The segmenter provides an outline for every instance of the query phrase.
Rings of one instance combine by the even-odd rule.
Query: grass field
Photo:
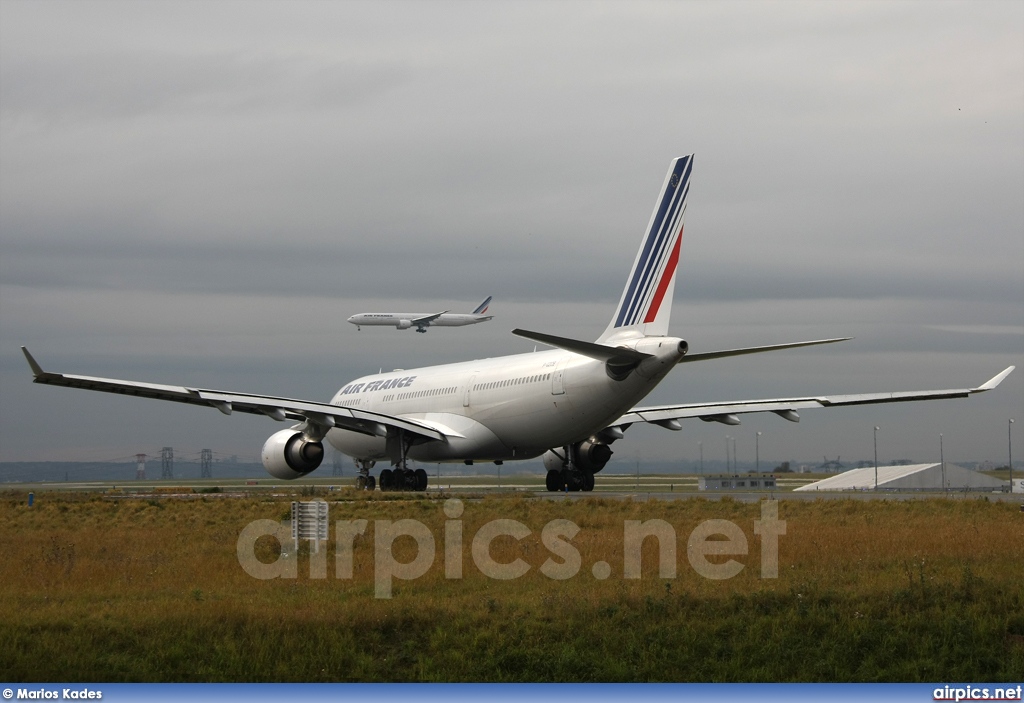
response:
[[[366,519],[369,527],[354,543],[353,578],[336,578],[334,542],[327,544],[327,579],[310,579],[308,546],[298,555],[298,579],[258,580],[245,573],[235,557],[239,533],[254,519],[286,519],[291,501],[309,496],[133,498],[77,493],[46,493],[29,509],[24,492],[0,495],[5,552],[0,568],[0,670],[11,681],[1018,681],[1024,678],[1024,515],[1017,504],[969,500],[779,502],[787,533],[779,538],[779,578],[760,578],[759,505],[727,500],[635,501],[595,497],[563,502],[515,494],[463,500],[463,579],[445,579],[445,502],[438,497],[339,491],[326,493],[332,521]],[[430,528],[438,555],[422,578],[394,582],[392,599],[373,597],[376,521],[416,520]],[[712,580],[700,576],[687,560],[687,537],[706,519],[730,520],[744,532],[749,553],[732,557],[744,567],[734,579]],[[657,542],[644,541],[641,579],[624,579],[623,533],[625,520],[666,520],[677,536],[676,578],[659,578]],[[521,559],[531,568],[522,577],[500,581],[483,576],[471,556],[470,544],[482,525],[496,519],[518,520],[531,530],[526,538],[497,537],[490,553],[501,564]],[[583,565],[573,578],[555,581],[540,571],[547,559],[559,560],[542,541],[542,528],[555,519],[572,520],[581,530],[572,540]],[[399,537],[391,550],[397,562],[410,562],[417,554],[412,537]],[[265,563],[277,558],[278,543],[262,537],[255,547]],[[598,580],[590,568],[599,561],[610,565],[610,577]]]

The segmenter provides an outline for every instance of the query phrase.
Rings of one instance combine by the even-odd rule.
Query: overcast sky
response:
[[[276,422],[169,403],[34,385],[18,346],[27,345],[47,370],[326,400],[349,379],[375,371],[529,351],[534,344],[508,334],[516,326],[585,340],[597,338],[610,318],[669,162],[676,155],[696,153],[671,329],[695,351],[854,335],[841,345],[691,364],[677,369],[648,400],[653,403],[977,386],[1011,364],[1020,366],[996,391],[964,400],[806,411],[798,426],[773,416],[747,416],[740,428],[690,421],[681,432],[636,427],[614,446],[617,459],[674,458],[725,458],[725,435],[736,437],[739,460],[753,460],[756,431],[763,461],[872,458],[873,425],[879,425],[879,459],[937,460],[941,432],[947,461],[1007,461],[1009,417],[1018,458],[1024,458],[1024,2],[669,2],[30,2],[0,1],[0,461],[116,458],[173,445],[178,453],[256,456]],[[491,293],[495,320],[483,325],[418,333],[356,328],[344,318],[363,311],[470,309]]]

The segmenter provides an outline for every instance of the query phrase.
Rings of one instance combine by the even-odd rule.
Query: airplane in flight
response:
[[[343,386],[328,403],[207,389],[46,372],[23,346],[36,383],[94,390],[212,407],[227,415],[236,412],[266,415],[276,421],[296,423],[271,435],[261,450],[265,470],[278,479],[298,479],[318,469],[324,457],[324,441],[356,461],[358,487],[373,490],[378,482],[369,472],[378,460],[390,462],[379,474],[380,490],[426,490],[428,478],[424,468],[412,468],[410,462],[501,462],[542,457],[548,490],[594,490],[595,478],[612,456],[611,446],[633,425],[646,422],[670,430],[681,430],[680,421],[694,418],[736,426],[742,414],[770,412],[795,423],[803,409],[965,397],[994,389],[1014,370],[1012,366],[975,388],[798,397],[650,406],[637,406],[676,366],[734,356],[834,343],[848,338],[826,339],[694,353],[684,339],[667,335],[694,156],[690,155],[672,160],[618,304],[605,331],[593,342],[516,329],[513,334],[552,348],[544,351],[367,375]]]
[[[485,315],[493,296],[489,296],[471,313],[453,313],[446,311],[435,313],[362,313],[350,316],[347,321],[359,329],[363,326],[390,326],[402,330],[415,327],[417,332],[426,333],[428,327],[432,326],[445,327],[457,327],[480,323],[491,320],[493,316]]]

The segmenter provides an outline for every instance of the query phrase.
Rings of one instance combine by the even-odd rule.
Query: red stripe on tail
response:
[[[652,301],[647,314],[644,320],[644,324],[653,322],[656,318],[658,313],[670,281],[671,281],[676,269],[679,257],[683,228],[681,228],[678,236]]]

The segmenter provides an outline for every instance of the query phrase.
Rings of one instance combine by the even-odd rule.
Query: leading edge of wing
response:
[[[759,412],[776,412],[790,419],[798,419],[795,410],[812,408],[874,404],[964,397],[994,389],[1014,370],[1015,366],[1011,366],[976,388],[817,396],[796,398],[731,401],[696,404],[667,405],[635,408],[615,421],[612,426],[641,422],[656,423],[695,417],[711,421],[723,421],[731,415]]]
[[[225,414],[230,414],[234,411],[265,415],[275,420],[304,420],[327,428],[338,427],[372,435],[384,435],[388,426],[434,440],[445,441],[448,435],[432,426],[410,419],[313,401],[204,389],[86,376],[45,372],[26,348],[21,348],[32,370],[35,383],[76,388],[213,407]]]
[[[412,319],[411,322],[412,324],[417,325],[435,321],[440,317],[448,312],[448,310],[440,312],[427,315]]]

